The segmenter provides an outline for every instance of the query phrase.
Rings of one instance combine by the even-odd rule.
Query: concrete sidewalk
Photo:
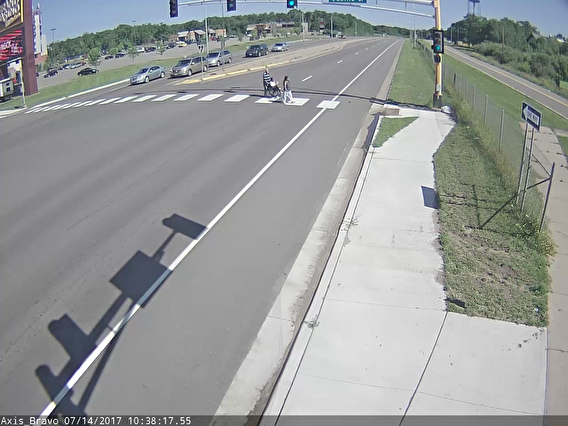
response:
[[[380,424],[406,425],[418,420],[412,415],[501,415],[509,415],[543,415],[545,402],[546,334],[542,329],[446,312],[442,260],[438,245],[437,197],[434,188],[433,155],[454,125],[453,121],[443,113],[402,109],[400,116],[418,116],[417,120],[401,131],[379,148],[372,148],[367,157],[338,238],[312,304],[262,419],[261,425],[306,424],[290,415],[388,415]],[[523,424],[542,424],[542,417],[524,416]],[[321,424],[356,424],[354,417],[333,423],[328,418]],[[358,418],[357,424],[377,424],[376,419],[366,419]],[[440,424],[440,419],[431,418],[428,424]],[[462,419],[454,419],[452,424],[465,424]],[[416,424],[425,424],[424,416]]]

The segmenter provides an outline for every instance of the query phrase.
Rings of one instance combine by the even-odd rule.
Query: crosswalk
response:
[[[171,101],[180,103],[181,102],[195,101],[201,103],[223,102],[231,104],[254,101],[255,104],[265,105],[282,102],[277,98],[258,98],[258,95],[252,95],[244,93],[240,94],[229,95],[221,93],[201,94],[192,93],[188,94],[170,93],[161,95],[155,94],[131,95],[122,97],[104,98],[94,99],[78,102],[58,103],[54,105],[50,105],[35,107],[24,113],[27,114],[33,114],[45,112],[64,110],[86,107],[103,106],[122,104],[138,104],[148,102],[164,102]],[[319,103],[316,107],[326,109],[334,109],[341,103],[337,101],[325,100]],[[286,105],[300,107],[305,106],[311,100],[308,98],[294,98],[294,102]]]

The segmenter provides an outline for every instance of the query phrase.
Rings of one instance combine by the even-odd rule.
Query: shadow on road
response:
[[[120,319],[115,318],[120,311],[129,312],[138,304],[143,308],[166,280],[171,271],[162,262],[166,247],[178,233],[195,241],[206,228],[202,225],[175,214],[162,221],[163,225],[171,229],[171,233],[151,257],[139,250],[109,281],[120,290],[120,295],[107,310],[90,333],[86,333],[66,314],[50,323],[48,327],[51,333],[68,353],[69,361],[56,376],[48,365],[40,365],[36,370],[36,374],[53,402],[59,403],[51,415],[86,415],[85,408],[118,341],[122,328],[117,328]],[[119,332],[91,366],[92,372],[87,373],[90,377],[86,386],[79,398],[74,398],[74,389],[67,390],[67,383],[92,354],[113,328]]]

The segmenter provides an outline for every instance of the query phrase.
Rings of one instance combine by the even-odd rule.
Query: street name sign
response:
[[[523,101],[522,108],[522,112],[521,116],[523,120],[532,126],[538,131],[540,131],[540,126],[542,122],[542,115],[540,112],[529,105]]]

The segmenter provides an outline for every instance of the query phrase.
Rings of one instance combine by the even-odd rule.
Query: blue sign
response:
[[[540,131],[540,126],[542,122],[542,115],[540,112],[529,105],[523,101],[522,108],[522,112],[521,116],[523,120],[532,126],[538,131]]]

